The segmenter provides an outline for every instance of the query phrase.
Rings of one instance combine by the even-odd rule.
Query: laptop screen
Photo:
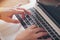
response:
[[[49,14],[50,15],[54,18],[56,22],[60,25],[60,6],[56,7],[57,6],[45,5],[40,3],[42,6]]]

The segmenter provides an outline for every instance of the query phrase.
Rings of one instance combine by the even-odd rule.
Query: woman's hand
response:
[[[33,25],[31,27],[27,28],[27,29],[16,36],[16,40],[39,40],[36,38],[38,38],[48,35],[48,33],[42,28],[38,28],[37,26]],[[49,37],[48,40],[50,39]]]
[[[7,22],[12,23],[19,23],[19,21],[17,20],[12,19],[12,17],[14,14],[18,14],[22,15],[23,19],[25,14],[25,13],[30,14],[30,12],[22,8],[17,8],[17,10],[16,10],[4,11],[0,12],[0,19],[1,19]]]

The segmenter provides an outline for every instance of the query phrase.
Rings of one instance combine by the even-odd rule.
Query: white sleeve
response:
[[[19,33],[25,29],[19,24],[13,24],[5,23],[1,21],[0,22],[0,36],[1,40],[15,40],[15,39],[18,34]]]
[[[0,32],[0,40],[4,40],[4,39],[1,34]]]
[[[19,31],[20,27],[19,25],[21,24],[13,24],[5,23],[1,21],[0,22],[0,36],[1,40],[15,40],[15,34]]]

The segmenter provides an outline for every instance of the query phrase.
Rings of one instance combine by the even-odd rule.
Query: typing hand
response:
[[[12,23],[19,23],[19,21],[17,20],[12,19],[12,17],[14,14],[18,14],[22,15],[22,18],[24,18],[25,13],[30,14],[30,12],[22,8],[17,8],[17,10],[16,10],[4,11],[0,12],[0,19],[1,19],[7,22]]]
[[[42,28],[38,28],[37,26],[33,25],[29,27],[25,30],[20,33],[16,36],[16,40],[38,40],[39,37],[42,37],[48,35],[48,33]]]

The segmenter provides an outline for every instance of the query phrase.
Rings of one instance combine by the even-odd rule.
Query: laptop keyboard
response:
[[[50,34],[48,36],[44,37],[41,38],[43,39],[47,39],[45,38],[51,37],[52,39],[53,40],[59,40],[59,39],[53,31],[54,31],[52,27],[51,29],[51,27],[45,20],[34,8],[30,8],[29,10],[31,11],[31,15],[27,15],[26,13],[25,18],[26,19],[22,19],[21,16],[16,14],[16,16],[21,23],[24,28],[26,28],[30,26],[30,25],[34,25],[34,24],[38,26],[38,27],[42,27]]]

